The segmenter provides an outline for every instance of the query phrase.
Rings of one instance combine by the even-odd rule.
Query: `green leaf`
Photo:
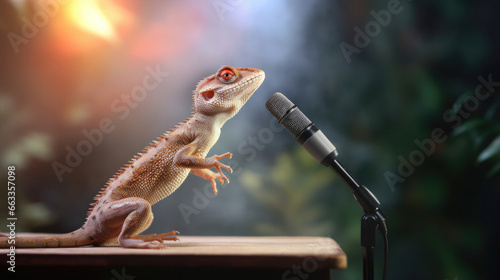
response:
[[[500,136],[499,136],[490,143],[479,155],[477,159],[477,162],[484,162],[495,157],[496,156],[500,156]]]
[[[472,119],[464,123],[454,130],[452,134],[454,135],[452,136],[458,136],[461,134],[465,133],[469,133],[475,130],[475,129],[479,129],[482,126],[486,124],[486,121],[482,119],[476,118],[474,119]]]

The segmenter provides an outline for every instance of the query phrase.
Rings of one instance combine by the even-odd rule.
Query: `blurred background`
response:
[[[500,90],[498,21],[499,2],[450,0],[395,1],[257,1],[237,0],[185,1],[100,1],[94,0],[0,1],[0,127],[1,182],[7,182],[7,166],[15,165],[18,232],[69,232],[83,225],[89,203],[108,178],[148,143],[191,114],[192,91],[199,80],[216,72],[223,65],[260,68],[266,72],[266,80],[237,116],[228,122],[210,155],[232,152],[230,184],[219,185],[219,194],[214,198],[209,183],[191,175],[178,191],[153,207],[155,219],[147,234],[178,230],[184,235],[246,235],[329,236],[336,240],[348,255],[348,269],[333,272],[334,279],[361,279],[362,258],[359,234],[361,210],[340,178],[316,162],[275,122],[263,104],[276,91],[284,92],[337,146],[341,162],[359,182],[366,185],[377,195],[388,218],[390,249],[388,279],[492,279],[500,258],[499,234],[500,162]],[[377,260],[382,260],[382,243],[378,244]],[[0,199],[0,209],[6,209],[7,199]],[[0,211],[0,218],[8,216],[6,211]]]

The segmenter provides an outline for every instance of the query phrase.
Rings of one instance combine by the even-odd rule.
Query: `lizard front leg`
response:
[[[191,143],[184,148],[178,151],[174,158],[174,163],[179,166],[186,168],[190,168],[192,173],[211,182],[214,193],[217,194],[217,191],[215,179],[217,179],[222,183],[229,180],[223,173],[221,169],[222,168],[226,169],[232,173],[232,170],[230,166],[221,163],[219,160],[226,157],[232,157],[232,154],[228,152],[222,155],[215,155],[211,157],[207,158],[203,158],[193,155],[193,153],[195,150],[195,144]],[[209,170],[211,168],[215,168],[218,173],[215,173]]]

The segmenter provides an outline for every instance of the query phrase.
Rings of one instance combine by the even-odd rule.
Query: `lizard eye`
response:
[[[236,76],[235,74],[232,70],[228,69],[225,69],[221,71],[218,77],[219,81],[223,83],[229,83],[234,82],[235,78],[236,80]]]

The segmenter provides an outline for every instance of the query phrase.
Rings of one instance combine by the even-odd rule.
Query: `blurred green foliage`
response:
[[[327,214],[327,204],[318,202],[321,194],[325,192],[325,188],[330,186],[334,178],[333,174],[327,169],[318,169],[316,161],[303,149],[299,148],[290,153],[281,154],[276,161],[276,165],[270,168],[267,176],[263,176],[250,170],[246,170],[240,175],[242,183],[250,193],[275,216],[270,223],[255,223],[254,228],[255,232],[262,235],[324,236],[328,234],[332,224]]]
[[[466,122],[453,132],[454,137],[463,137],[472,144],[470,146],[471,153],[477,155],[476,159],[476,163],[479,167],[484,169],[487,177],[492,178],[500,172],[500,124],[488,118],[484,117],[482,118],[475,118]],[[490,108],[495,110],[497,106]],[[489,110],[489,112],[493,112],[493,110]]]

